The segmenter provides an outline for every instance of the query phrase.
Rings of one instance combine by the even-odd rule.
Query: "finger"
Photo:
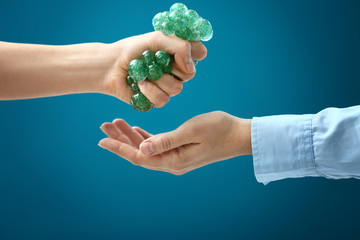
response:
[[[196,73],[196,68],[195,71],[191,74],[185,73],[179,69],[179,66],[175,63],[174,65],[173,63],[173,68],[171,73],[176,76],[180,78],[182,81],[186,82],[193,78],[194,77]]]
[[[164,106],[170,100],[170,96],[162,90],[155,84],[152,82],[148,80],[146,80],[138,82],[138,86],[139,86],[141,92],[149,99],[151,103],[153,103],[155,107],[159,108]]]
[[[162,90],[168,95],[171,97],[176,95],[180,93],[182,91],[183,87],[183,83],[172,76],[168,74],[163,74],[161,78],[157,81],[153,83],[160,88]]]
[[[145,139],[149,138],[150,137],[154,135],[152,134],[151,134],[139,127],[136,126],[132,128],[136,131]]]
[[[159,134],[147,139],[141,143],[139,148],[144,155],[151,155],[163,153],[179,147],[180,146],[188,144],[193,143],[193,139],[191,131],[188,131],[179,128],[175,130],[167,133]]]
[[[121,142],[114,139],[109,138],[105,138],[101,140],[98,145],[103,148],[108,150],[124,158],[132,163],[137,165],[136,163],[137,157],[137,153],[136,153],[138,150],[132,146],[129,145]]]
[[[121,119],[115,119],[113,122],[113,123],[117,128],[121,130],[121,132],[127,136],[131,141],[136,148],[138,148],[140,144],[144,139],[140,134],[136,131],[128,124],[127,124],[125,120]]]
[[[98,145],[103,148],[109,150],[109,151],[114,153],[127,160],[135,165],[137,165],[156,170],[159,169],[165,170],[165,168],[163,168],[163,160],[158,156],[146,156],[142,155],[140,151],[134,147],[116,140],[109,138],[105,138],[100,141]]]
[[[107,122],[107,123],[102,124],[100,128],[109,138],[115,139],[127,144],[132,145],[134,145],[133,144],[129,138],[121,132],[121,130],[111,123]]]
[[[175,36],[168,36],[163,34],[162,32],[157,31],[152,33],[151,49],[151,50],[155,51],[159,50],[163,50],[170,54],[174,55],[175,61],[179,66],[182,71],[189,73],[194,73],[195,69],[191,54],[192,54],[191,47],[192,46],[189,42]]]
[[[191,44],[191,51],[192,59],[195,60],[199,61],[205,59],[207,55],[207,50],[203,43],[199,41],[193,41],[195,42],[190,42]]]

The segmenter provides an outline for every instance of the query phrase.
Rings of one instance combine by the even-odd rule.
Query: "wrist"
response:
[[[251,138],[251,124],[252,120],[248,119],[236,118],[235,121],[234,128],[235,138],[234,143],[235,155],[238,156],[247,155],[251,155],[252,153]]]
[[[67,47],[70,54],[65,55],[65,63],[68,73],[73,75],[74,79],[74,91],[80,93],[105,93],[104,86],[104,82],[109,72],[114,64],[116,60],[116,51],[113,50],[113,46],[111,44],[97,43],[86,43],[82,44],[64,46]]]

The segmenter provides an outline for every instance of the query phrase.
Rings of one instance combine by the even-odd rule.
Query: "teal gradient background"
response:
[[[208,166],[181,176],[147,170],[132,165],[123,159],[98,147],[97,143],[104,136],[99,127],[103,122],[122,118],[153,133],[172,130],[191,117],[218,109],[243,118],[279,114],[296,114],[315,113],[326,107],[345,107],[360,104],[360,1],[311,0],[295,1],[276,0],[210,1],[183,1],[188,7],[196,10],[213,24],[214,38],[205,44],[208,49],[208,57],[197,65],[197,76],[185,85],[182,93],[174,98],[162,109],[155,109],[148,113],[138,113],[130,106],[112,97],[98,94],[84,94],[18,101],[0,101],[0,239],[256,239],[359,239],[360,180],[329,180],[322,178],[290,179],[271,183],[265,186],[255,181],[251,156],[240,157]],[[172,1],[137,1],[89,0],[35,1],[0,0],[0,41],[61,45],[88,42],[113,42],[123,38],[152,31],[151,19],[157,12],[165,11],[172,5]]]

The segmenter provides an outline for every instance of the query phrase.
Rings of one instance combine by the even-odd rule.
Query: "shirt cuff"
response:
[[[251,132],[253,157],[255,176],[258,182],[266,184],[271,181],[289,178],[295,178],[309,176],[318,176],[315,165],[312,138],[312,115],[285,115],[262,117],[255,117],[252,121]]]

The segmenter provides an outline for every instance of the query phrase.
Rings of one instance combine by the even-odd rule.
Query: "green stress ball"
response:
[[[143,61],[144,61],[147,66],[151,65],[155,60],[155,56],[154,52],[150,50],[147,50],[143,52],[141,57]]]
[[[161,51],[157,51],[155,55],[155,62],[160,65],[163,66],[168,65],[170,62],[170,55],[168,54],[164,51],[160,50]]]
[[[148,68],[149,70],[148,80],[149,79],[151,81],[156,81],[160,79],[163,73],[161,66],[156,63],[151,64]]]
[[[140,81],[142,81],[146,79],[148,74],[148,70],[146,64],[143,60],[137,59],[135,59],[130,62],[128,69],[129,74],[132,79],[137,82]]]
[[[130,104],[138,111],[142,112],[146,112],[152,109],[153,105],[147,98],[145,98],[147,97],[140,92],[133,95],[130,100]]]
[[[141,59],[133,59],[130,63],[128,69],[129,75],[126,79],[126,83],[134,94],[130,100],[130,104],[137,110],[143,112],[149,111],[153,106],[153,105],[141,92],[138,85],[138,82],[147,79],[151,81],[156,81],[160,79],[164,73],[170,74],[172,70],[172,63],[175,58],[164,51],[160,50],[155,53],[151,50],[147,50],[142,53]]]
[[[172,5],[170,9],[170,12],[172,12],[176,10],[180,11],[184,13],[188,10],[188,9],[185,4],[181,3],[176,3]]]
[[[213,35],[213,30],[211,25],[209,21],[201,17],[195,10],[189,9],[182,3],[174,3],[170,8],[170,12],[166,11],[166,12],[156,14],[153,19],[153,26],[156,31],[161,31],[167,35],[175,35],[178,37],[188,41],[207,41],[211,39]]]

